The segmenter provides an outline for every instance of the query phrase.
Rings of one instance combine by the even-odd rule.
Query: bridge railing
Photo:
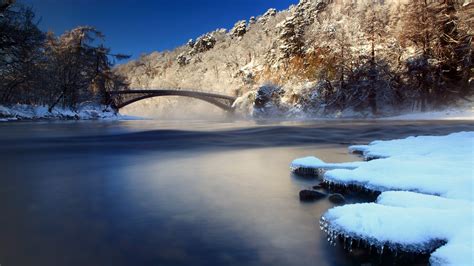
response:
[[[205,93],[209,93],[225,95],[222,91],[219,91],[215,89],[208,90],[202,89],[183,88],[131,88],[128,90],[166,90],[185,91],[196,92]]]

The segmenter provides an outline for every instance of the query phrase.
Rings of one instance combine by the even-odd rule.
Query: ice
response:
[[[473,178],[474,146],[474,132],[462,132],[440,137],[427,136],[421,137],[410,137],[402,140],[382,141],[377,141],[365,146],[351,146],[351,150],[363,151],[365,157],[382,159],[374,160],[361,164],[356,169],[338,169],[325,172],[324,181],[340,184],[355,184],[375,191],[404,190],[413,191],[427,194],[438,195],[448,198],[473,200]]]
[[[374,158],[409,155],[429,155],[436,154],[453,156],[460,153],[467,154],[472,154],[472,150],[474,143],[474,132],[461,132],[459,133],[455,133],[445,136],[427,136],[409,137],[405,139],[382,141],[375,141],[367,145],[360,145],[350,146],[349,150],[363,153],[366,158]]]
[[[353,247],[354,242],[380,254],[384,252],[382,248],[387,247],[395,254],[399,251],[415,253],[431,253],[430,260],[431,265],[474,265],[473,249],[474,233],[474,132],[462,132],[443,136],[422,136],[390,141],[375,141],[367,145],[350,146],[350,151],[362,153],[365,158],[374,160],[352,164],[343,164],[344,168],[339,164],[328,164],[316,158],[304,158],[296,160],[292,165],[302,168],[318,168],[330,170],[323,175],[324,181],[330,185],[354,186],[368,190],[382,192],[374,203],[354,204],[331,209],[324,214],[320,222],[320,229],[328,233],[328,239],[331,245],[342,239],[344,247],[349,250]]]
[[[436,249],[430,260],[433,264],[452,265],[472,265],[473,259],[472,234],[474,226],[473,216],[474,204],[469,201],[446,199],[441,197],[402,191],[398,192],[386,192],[381,194],[375,203],[355,204],[330,209],[321,219],[328,224],[324,226],[331,232],[337,232],[353,239],[365,239],[369,244],[380,248],[384,246],[398,250],[417,253],[428,252]],[[448,243],[438,248],[439,243]]]
[[[323,161],[315,157],[309,156],[310,157],[306,157],[294,160],[291,164],[290,168],[293,170],[295,169],[302,168],[325,169],[323,170],[338,169],[354,169],[360,166],[363,162],[359,162],[337,163],[326,163]]]

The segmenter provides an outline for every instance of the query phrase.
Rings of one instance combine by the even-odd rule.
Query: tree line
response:
[[[272,49],[276,51],[283,49],[284,64],[279,66],[277,57],[267,65],[260,80],[269,80],[278,85],[285,85],[295,79],[316,81],[315,91],[305,94],[294,94],[294,103],[312,110],[321,110],[330,113],[351,108],[355,110],[368,110],[376,114],[385,106],[398,108],[412,105],[412,109],[425,110],[455,103],[461,99],[469,101],[474,91],[474,57],[473,52],[474,2],[461,0],[421,0],[397,1],[361,0],[338,4],[328,0],[310,17],[314,22],[307,23],[308,15],[298,17],[293,14],[284,21],[279,39],[278,46]]]
[[[379,103],[386,103],[390,101],[396,106],[406,102],[413,102],[420,110],[452,103],[460,99],[465,99],[473,93],[474,75],[473,34],[474,6],[472,2],[453,0],[432,1],[428,0],[411,0],[394,10],[388,10],[381,1],[369,1],[358,14],[362,22],[357,30],[347,25],[335,30],[333,36],[337,45],[327,63],[332,65],[333,73],[324,72],[321,78],[326,81],[325,100],[328,104],[341,109],[348,106],[361,106],[377,113],[380,108]],[[353,32],[362,31],[363,37],[361,43],[366,47],[365,52],[356,54],[352,52],[357,38]]]
[[[44,32],[39,29],[37,20],[33,11],[30,7],[17,3],[13,0],[0,0],[0,104],[6,105],[15,104],[48,105],[50,110],[57,106],[75,109],[82,103],[91,102],[98,104],[110,104],[108,91],[118,90],[128,87],[125,78],[115,73],[112,68],[115,62],[129,57],[125,55],[111,53],[110,48],[103,46],[104,35],[94,27],[80,26],[57,36],[50,32]]]

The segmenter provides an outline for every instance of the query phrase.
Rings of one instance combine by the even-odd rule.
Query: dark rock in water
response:
[[[313,201],[321,199],[326,197],[327,195],[324,193],[312,190],[303,190],[299,192],[300,201]]]
[[[344,196],[338,193],[334,193],[329,196],[329,201],[333,202],[331,203],[339,204],[343,204],[345,203],[345,199]]]
[[[352,150],[351,152],[352,154],[361,155],[361,156],[364,155],[364,151],[360,150]]]

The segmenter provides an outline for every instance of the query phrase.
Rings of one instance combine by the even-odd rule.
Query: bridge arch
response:
[[[112,103],[116,109],[120,109],[133,103],[143,100],[156,97],[171,96],[179,96],[198,99],[207,102],[216,106],[224,110],[229,112],[233,111],[232,106],[236,99],[235,97],[229,96],[213,93],[197,91],[186,90],[164,89],[158,89],[156,90],[130,90],[122,91],[110,92],[110,96]]]

